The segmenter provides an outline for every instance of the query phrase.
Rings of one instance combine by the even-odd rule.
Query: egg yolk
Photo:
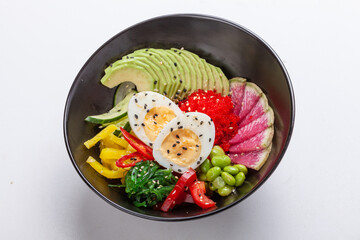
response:
[[[168,134],[164,140],[161,145],[161,152],[164,157],[170,161],[182,167],[188,167],[198,159],[200,155],[201,151],[201,144],[199,138],[192,130],[186,129],[177,129]]]
[[[150,110],[145,116],[144,123],[145,125],[144,130],[146,135],[151,141],[155,141],[155,140],[159,133],[165,126],[168,123],[174,118],[176,117],[176,115],[173,110],[167,107],[161,106],[159,107],[155,107]]]

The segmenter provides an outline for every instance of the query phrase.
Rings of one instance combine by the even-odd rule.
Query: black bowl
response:
[[[289,143],[293,128],[295,112],[294,97],[290,79],[281,61],[274,51],[261,39],[253,33],[243,27],[223,19],[208,16],[183,14],[158,17],[142,22],[131,27],[116,35],[97,50],[84,65],[77,76],[70,90],[65,107],[64,120],[64,132],[66,147],[75,168],[88,186],[108,203],[125,212],[148,219],[169,221],[180,220],[186,220],[210,215],[231,207],[240,202],[261,186],[276,168],[283,156]],[[110,181],[96,173],[85,161],[89,155],[97,156],[99,151],[95,148],[88,150],[84,147],[83,142],[92,137],[98,132],[97,128],[83,121],[86,116],[101,113],[110,109],[114,91],[103,86],[99,83],[105,68],[111,63],[134,50],[146,47],[161,48],[182,47],[196,53],[211,63],[222,68],[228,78],[242,76],[259,85],[266,94],[275,114],[275,133],[271,153],[265,165],[258,171],[250,171],[244,184],[236,193],[224,198],[216,199],[217,209],[203,210],[194,205],[185,206],[168,213],[133,206],[122,190],[117,191],[107,186]]]

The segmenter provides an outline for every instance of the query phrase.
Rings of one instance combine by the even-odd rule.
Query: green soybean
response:
[[[218,156],[225,155],[225,153],[221,147],[217,145],[215,145],[211,151],[210,156],[211,160],[214,156]]]
[[[209,159],[207,159],[201,164],[200,168],[203,173],[207,173],[208,171],[212,166],[212,165]]]
[[[236,183],[235,181],[235,186],[237,187],[242,185],[243,184],[245,180],[245,176],[244,172],[239,172],[235,177]]]
[[[215,180],[221,173],[221,168],[216,166],[211,168],[210,168],[208,172],[206,173],[207,181],[210,181],[211,182]]]
[[[212,165],[215,166],[222,168],[223,168],[231,164],[231,158],[226,155],[222,155],[224,156],[214,156],[211,160]]]
[[[209,189],[212,191],[216,191],[217,189],[215,185],[211,182],[209,184]]]
[[[234,177],[230,174],[227,172],[223,172],[222,171],[221,176],[226,184],[230,185],[231,186],[235,185],[236,181]]]
[[[221,176],[219,176],[211,183],[218,189],[219,189],[225,186],[226,184]]]
[[[245,175],[249,172],[248,171],[247,167],[241,164],[237,164],[233,166],[237,168],[238,168],[241,173],[242,171]]]
[[[231,194],[231,193],[234,189],[234,187],[227,185],[225,185],[225,186],[217,190],[218,194],[221,196],[227,196]]]
[[[201,173],[198,175],[198,179],[201,181],[206,181],[207,179],[207,177],[205,173]]]
[[[234,176],[239,173],[240,170],[236,167],[232,166],[225,166],[223,170],[229,173]]]

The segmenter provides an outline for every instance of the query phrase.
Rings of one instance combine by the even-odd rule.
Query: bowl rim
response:
[[[187,13],[182,13],[180,14],[173,14],[163,15],[144,20],[125,29],[116,34],[99,47],[89,58],[82,67],[76,76],[70,88],[65,104],[63,120],[63,131],[66,148],[72,163],[74,167],[82,179],[95,193],[112,206],[124,212],[144,219],[160,221],[168,221],[168,222],[192,220],[206,217],[225,210],[241,202],[251,195],[263,184],[264,184],[273,173],[281,161],[287,149],[292,136],[295,120],[295,99],[294,92],[290,77],[283,63],[280,58],[270,45],[264,41],[261,37],[241,25],[225,19],[211,15]],[[279,63],[282,71],[285,76],[287,83],[291,101],[291,115],[289,133],[285,142],[284,147],[273,167],[270,171],[267,176],[264,177],[263,181],[255,185],[245,196],[222,208],[207,212],[200,215],[184,217],[175,217],[171,218],[154,216],[148,215],[133,211],[121,206],[110,200],[95,188],[85,177],[76,163],[71,151],[69,143],[67,128],[69,108],[70,101],[74,94],[73,90],[76,83],[81,80],[78,78],[84,69],[100,50],[101,50],[117,37],[134,28],[145,23],[157,20],[167,19],[170,18],[191,18],[215,21],[229,25],[238,29],[244,32],[266,47]]]

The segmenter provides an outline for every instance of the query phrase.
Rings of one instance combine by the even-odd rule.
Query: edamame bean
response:
[[[249,172],[248,171],[247,167],[241,164],[235,164],[237,165],[233,165],[238,168],[241,173],[242,171],[245,175]]]
[[[221,147],[217,145],[215,145],[212,149],[210,155],[211,160],[214,156],[218,156],[225,155],[225,153]]]
[[[233,191],[234,187],[227,185],[225,185],[225,186],[219,189],[217,190],[219,191],[217,191],[220,196],[226,196],[231,195],[229,194]]]
[[[235,185],[236,181],[234,177],[230,174],[227,172],[223,172],[222,171],[221,176],[226,184],[230,185],[231,186]]]
[[[200,168],[203,173],[207,173],[208,171],[212,166],[212,165],[209,159],[207,159],[201,164]]]
[[[206,173],[207,181],[210,181],[211,182],[215,180],[221,173],[221,168],[216,166],[211,168],[210,168],[208,172]]]
[[[242,185],[243,184],[245,180],[245,176],[244,172],[239,172],[235,177],[236,183],[235,181],[235,186],[237,187]]]
[[[225,166],[223,170],[229,173],[234,176],[239,173],[240,170],[236,167],[232,166]]]
[[[202,181],[206,181],[207,179],[206,174],[204,173],[200,173],[198,177],[199,180]]]
[[[219,189],[225,186],[226,185],[222,177],[220,176],[219,176],[211,183],[218,189]]]
[[[216,191],[217,189],[213,183],[211,181],[209,184],[209,189],[212,191]]]
[[[221,168],[225,168],[223,167],[227,166],[231,164],[231,159],[227,155],[223,155],[221,156],[214,156],[211,160],[211,162],[213,166],[217,166]]]

